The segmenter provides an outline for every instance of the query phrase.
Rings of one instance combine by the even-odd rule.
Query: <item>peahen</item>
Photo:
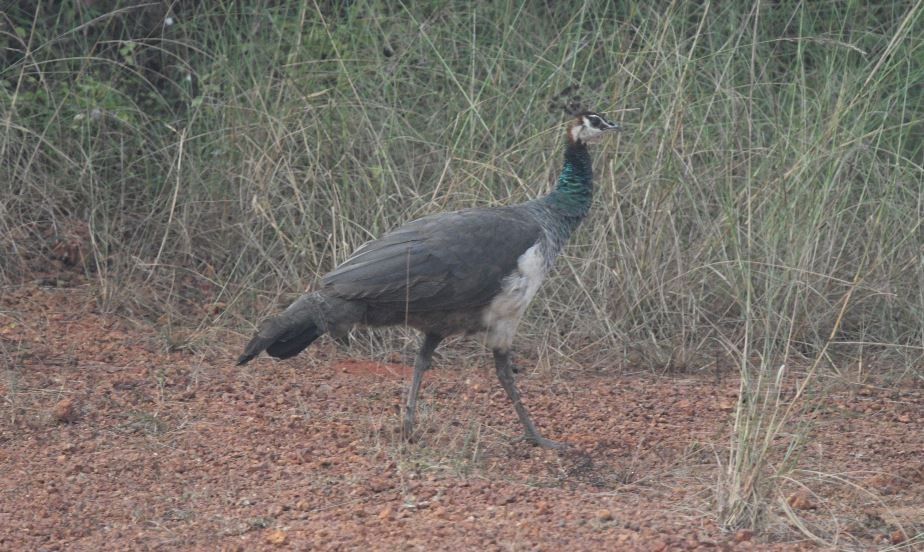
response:
[[[561,445],[540,435],[521,400],[513,378],[509,352],[520,320],[568,238],[589,211],[592,197],[592,166],[587,144],[620,127],[594,112],[578,112],[568,127],[563,167],[554,190],[543,197],[511,206],[468,209],[431,215],[408,223],[364,245],[337,268],[323,277],[321,289],[301,296],[282,313],[265,321],[238,359],[238,366],[246,363],[263,351],[282,360],[296,355],[325,333],[341,338],[355,325],[375,326],[406,325],[422,331],[423,341],[417,356],[404,412],[403,431],[407,437],[412,434],[416,403],[423,373],[430,368],[433,354],[442,339],[453,334],[484,333],[485,344],[493,350],[496,373],[525,430],[527,440],[542,447],[557,448]]]

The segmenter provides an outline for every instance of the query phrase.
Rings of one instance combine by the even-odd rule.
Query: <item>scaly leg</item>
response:
[[[426,333],[416,359],[410,388],[407,399],[402,429],[402,434],[405,439],[410,439],[412,435],[416,411],[416,406],[417,398],[422,381],[423,373],[431,367],[432,355],[442,339],[441,335]]]
[[[526,433],[525,439],[541,447],[553,449],[564,448],[565,444],[544,438],[539,434],[526,409],[522,402],[518,391],[515,385],[509,357],[509,352],[495,349],[494,354],[496,371],[499,379],[513,405]]]

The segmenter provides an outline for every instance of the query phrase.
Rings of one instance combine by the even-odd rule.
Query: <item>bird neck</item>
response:
[[[554,190],[547,195],[545,199],[548,205],[565,216],[580,219],[584,217],[590,208],[593,190],[592,175],[592,162],[586,146],[582,141],[571,140],[569,135],[569,143],[565,150],[563,167]]]

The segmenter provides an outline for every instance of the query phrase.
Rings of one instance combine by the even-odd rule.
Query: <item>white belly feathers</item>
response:
[[[485,344],[492,349],[508,350],[516,333],[517,327],[526,309],[538,290],[547,273],[546,264],[542,256],[539,242],[524,252],[519,258],[517,269],[504,279],[501,291],[482,313],[482,320],[486,329]]]

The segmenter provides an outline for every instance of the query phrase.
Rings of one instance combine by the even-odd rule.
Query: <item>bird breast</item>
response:
[[[514,271],[504,278],[500,291],[483,312],[482,320],[486,330],[485,337],[485,344],[492,349],[508,350],[513,340],[520,320],[529,304],[538,290],[547,273],[547,264],[543,257],[540,245],[538,242],[519,256],[517,267]]]

